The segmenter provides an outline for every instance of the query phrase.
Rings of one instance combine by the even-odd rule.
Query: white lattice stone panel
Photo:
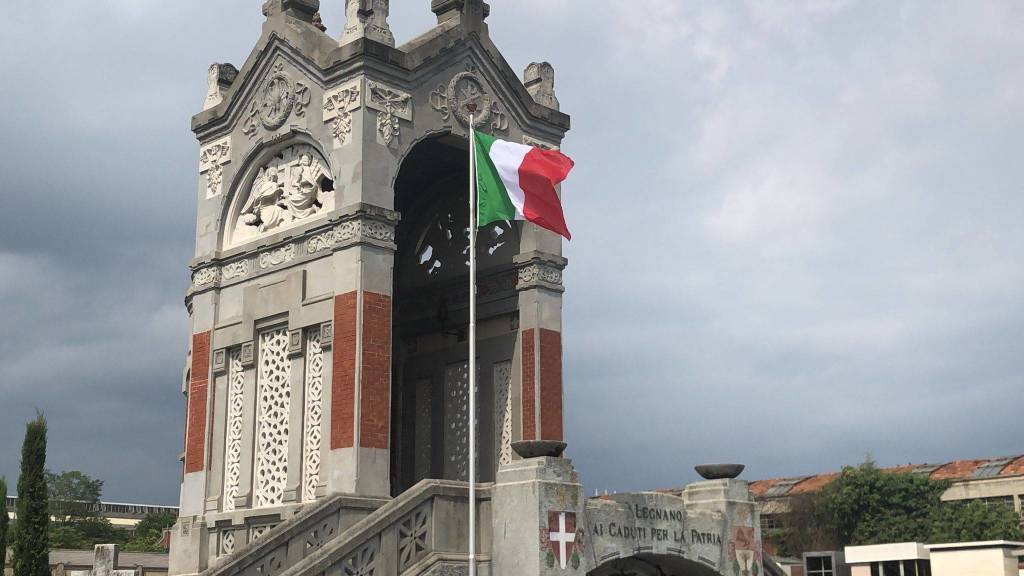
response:
[[[224,511],[235,511],[235,499],[238,495],[241,472],[241,460],[244,412],[244,393],[245,377],[240,348],[230,351],[228,363],[228,378],[229,382],[227,428],[227,433],[225,449],[225,461],[223,507]]]
[[[513,459],[512,444],[512,411],[511,376],[512,365],[511,360],[494,364],[493,381],[495,393],[495,428],[494,432],[495,444],[495,453],[497,457],[498,465],[504,465],[511,464]]]
[[[445,369],[445,478],[452,480],[464,481],[468,480],[468,461],[469,447],[468,443],[469,423],[468,392],[469,388],[468,375],[468,363],[452,364]]]
[[[316,499],[316,492],[320,482],[323,413],[324,378],[324,361],[321,343],[321,333],[319,328],[307,331],[306,338],[306,369],[304,422],[305,422],[304,436],[303,483],[302,500],[308,502]]]
[[[260,335],[259,346],[258,406],[257,415],[257,446],[255,484],[255,504],[257,508],[273,506],[283,503],[285,489],[287,485],[289,424],[291,399],[290,362],[288,355],[288,331],[284,329],[266,331]]]

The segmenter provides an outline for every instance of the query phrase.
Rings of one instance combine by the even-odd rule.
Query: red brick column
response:
[[[537,360],[536,351],[536,335],[534,329],[529,329],[522,332],[522,357],[523,361],[522,404],[523,440],[564,440],[563,420],[562,345],[560,332],[544,329],[540,329],[540,373],[539,402],[537,398],[536,372]],[[536,434],[536,410],[540,410],[540,435]]]
[[[334,333],[331,411],[331,449],[349,448],[354,445],[355,383],[356,363],[357,313],[357,292],[336,296],[334,310]]]
[[[392,297],[364,291],[362,309],[361,361],[359,447],[385,449],[390,447],[391,332]],[[355,447],[354,430],[357,362],[358,316],[357,292],[353,292],[335,297],[335,335],[333,363],[331,449]]]
[[[205,449],[211,344],[211,332],[207,332],[193,335],[188,402],[185,455],[185,474],[203,471],[205,466]]]
[[[367,448],[389,449],[390,443],[391,331],[392,300],[390,296],[366,292],[363,297],[363,328],[360,445]]]

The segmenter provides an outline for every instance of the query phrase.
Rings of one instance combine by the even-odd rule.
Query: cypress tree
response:
[[[18,482],[17,518],[18,522],[13,549],[14,576],[50,576],[48,532],[49,518],[48,493],[45,474],[45,466],[47,443],[47,424],[44,416],[40,413],[35,420],[28,423],[23,445],[20,475]]]
[[[0,511],[0,570],[1,572],[6,564],[6,559],[8,540],[9,516],[6,506],[6,502],[8,491],[5,477],[0,477],[0,502],[3,502],[3,507]]]

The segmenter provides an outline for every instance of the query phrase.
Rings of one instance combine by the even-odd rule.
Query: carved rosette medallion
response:
[[[311,97],[309,87],[300,81],[293,81],[285,70],[283,62],[278,62],[273,68],[271,74],[260,87],[256,97],[252,103],[242,131],[251,138],[255,137],[257,130],[257,120],[266,130],[273,131],[282,127],[294,113],[298,117],[304,117],[306,109],[310,103]]]
[[[369,80],[367,84],[368,97],[367,108],[377,111],[377,126],[378,134],[382,143],[387,146],[391,145],[401,133],[400,120],[412,122],[413,114],[412,95],[375,81]]]
[[[455,75],[447,86],[442,85],[432,92],[430,98],[431,106],[440,113],[443,120],[448,121],[453,117],[464,126],[469,126],[471,109],[475,105],[474,128],[488,127],[493,130],[506,131],[509,125],[508,118],[499,105],[488,92],[485,85],[475,71],[470,70]]]
[[[324,122],[329,124],[333,135],[335,148],[343,146],[350,142],[353,129],[353,112],[362,106],[361,98],[362,94],[361,87],[361,82],[357,80],[326,93],[324,97],[323,109],[324,113]]]
[[[220,195],[223,189],[223,175],[224,167],[231,162],[230,138],[225,138],[202,148],[200,158],[200,174],[206,178],[206,198],[210,199]]]
[[[533,261],[519,268],[518,277],[518,289],[522,290],[538,286],[545,286],[561,287],[563,280],[563,273],[561,268],[550,263]]]

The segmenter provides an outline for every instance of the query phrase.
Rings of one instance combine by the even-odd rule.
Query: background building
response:
[[[140,504],[101,502],[99,506],[98,515],[109,520],[114,527],[127,530],[133,530],[148,514],[165,514],[178,515],[178,507]],[[7,497],[5,504],[8,516],[14,520],[17,497]]]
[[[1024,456],[962,460],[940,464],[925,464],[890,467],[882,470],[891,473],[910,473],[926,475],[935,480],[953,481],[952,485],[942,496],[942,501],[960,501],[979,500],[994,506],[1008,506],[1021,514],[1024,495]],[[771,533],[783,527],[783,517],[790,512],[792,499],[797,496],[816,493],[838,477],[840,473],[827,473],[817,475],[756,481],[751,483],[751,488],[761,515],[760,520],[767,550],[772,550]]]

